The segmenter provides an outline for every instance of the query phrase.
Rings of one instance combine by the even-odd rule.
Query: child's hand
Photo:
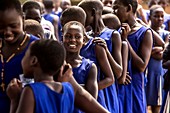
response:
[[[105,50],[109,49],[107,47],[106,41],[103,39],[99,37],[95,37],[93,40],[93,43],[95,43],[102,46],[102,48],[103,46]]]
[[[132,79],[129,74],[129,72],[126,73],[126,78],[124,84],[125,85],[126,85],[130,84]]]
[[[121,28],[121,36],[122,40],[126,40],[129,33],[130,33],[131,29],[129,25],[130,24],[124,23],[122,23]]]
[[[71,78],[73,75],[72,68],[70,64],[64,64],[61,68],[58,78],[58,81],[61,82],[69,82]]]
[[[7,93],[8,97],[12,100],[16,100],[20,98],[20,96],[22,89],[22,85],[21,81],[15,78],[12,80],[11,81],[8,85],[7,89]]]

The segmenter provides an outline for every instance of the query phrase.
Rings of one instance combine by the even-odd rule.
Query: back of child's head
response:
[[[47,74],[53,75],[57,73],[63,64],[66,56],[66,53],[64,47],[58,42],[51,39],[40,39],[42,40],[37,40],[33,43],[31,44],[30,49],[30,55],[32,56],[36,56],[40,66],[43,72]]]
[[[22,8],[24,13],[25,12],[27,11],[25,10],[34,9],[39,9],[41,12],[41,8],[39,3],[35,1],[28,0],[24,2]]]
[[[72,21],[77,21],[84,25],[85,25],[86,18],[86,14],[84,10],[81,8],[77,6],[71,6],[69,7],[65,10],[63,11],[61,17],[60,18],[62,26],[64,26],[67,22]]]
[[[25,29],[26,33],[31,34],[38,37],[38,38],[42,38],[40,39],[44,38],[44,33],[43,29],[41,25],[38,21],[32,19],[28,19],[24,21],[24,31]]]
[[[157,0],[149,0],[148,4],[148,8],[150,8],[154,5],[157,5]]]
[[[43,0],[43,3],[45,7],[45,9],[52,9],[53,7],[53,0]]]
[[[102,15],[102,18],[105,25],[106,26],[111,29],[116,29],[117,30],[121,27],[121,23],[118,17],[114,14],[110,13],[111,14],[106,14]]]
[[[158,4],[162,6],[164,10],[165,10],[169,3],[168,4],[168,0],[158,0]]]
[[[81,27],[83,35],[85,35],[85,28],[84,27],[80,22],[76,21],[70,21],[66,23],[63,28],[63,34],[66,30],[67,31],[68,28],[70,28],[70,26],[77,26]]]
[[[163,12],[165,10],[159,5],[153,5],[150,9],[150,15],[152,15],[155,10],[158,9],[162,9]]]
[[[18,14],[22,16],[23,15],[20,1],[18,0],[0,0],[0,11],[2,11],[2,12],[6,10],[12,9],[13,11],[15,9],[18,13]],[[1,16],[1,18],[2,18],[2,17]]]
[[[85,11],[85,12],[89,12],[89,13],[93,11],[94,10],[95,10],[99,13],[98,14],[102,15],[103,7],[103,5],[101,1],[99,0],[82,0],[78,5],[78,6],[83,8]]]
[[[103,8],[102,15],[110,13],[113,13],[113,9],[110,7],[104,6]]]
[[[135,14],[137,10],[138,4],[137,0],[120,0],[123,5],[129,8],[127,9],[130,10],[130,6],[129,5],[133,6],[132,7],[132,10],[134,14]]]
[[[61,7],[63,11],[69,7],[71,6],[71,1],[69,0],[62,0],[60,6]]]

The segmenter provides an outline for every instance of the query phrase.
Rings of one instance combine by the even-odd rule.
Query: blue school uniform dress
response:
[[[30,86],[33,92],[35,101],[35,113],[73,113],[74,103],[74,90],[71,84],[67,82],[63,82],[62,85],[62,92],[60,93],[58,93],[52,90],[46,85],[43,83],[38,82],[30,84],[29,84],[25,87]]]
[[[127,85],[119,84],[118,85],[118,91],[117,89],[118,94],[119,106],[119,113],[133,113],[132,108],[133,104],[132,103],[132,85],[131,83]],[[129,72],[129,76],[132,77],[131,66],[131,61],[130,52],[129,54],[128,67],[127,72]]]
[[[34,37],[36,36],[30,35],[30,40],[26,48],[20,53],[16,55],[7,63],[6,64],[6,59],[4,59],[5,64],[4,65],[4,76],[5,88],[6,90],[7,86],[13,78],[18,78],[19,80],[19,75],[23,73],[22,67],[21,65],[21,61],[24,56],[27,49],[31,42],[38,39],[39,38]],[[0,112],[3,113],[9,113],[10,107],[10,101],[7,95],[6,96],[6,91],[3,91],[1,87],[0,88]],[[2,70],[2,65],[3,65],[1,61],[0,62],[0,74]],[[2,81],[0,78],[0,83],[1,85]]]
[[[147,109],[146,100],[145,92],[144,88],[145,72],[140,72],[137,68],[133,66],[133,64],[129,67],[131,67],[132,75],[132,101],[133,109],[133,113],[145,113],[147,112],[146,107]],[[139,53],[140,45],[148,28],[147,28],[143,26],[142,27],[135,32],[135,33],[128,35],[128,40],[134,51],[139,55]],[[132,64],[132,61],[131,62]]]
[[[164,18],[164,22],[165,28],[163,29],[168,30],[170,26],[168,24],[170,20],[170,14],[165,13]]]
[[[162,60],[157,60],[151,57],[149,63],[148,62],[148,67],[147,82],[148,80],[146,87],[146,93],[147,105],[162,105],[162,96],[163,90],[162,92],[163,86],[163,75],[164,75],[166,71],[167,70],[163,69],[162,64]],[[169,36],[169,32],[162,29],[162,30],[159,31],[159,35],[161,36],[164,41],[167,36],[168,34]]]
[[[113,83],[112,85],[108,87],[103,89],[105,97],[106,104],[108,108],[109,112],[114,113],[119,113],[119,104],[117,94],[116,87],[116,83]],[[105,40],[107,44],[108,50],[109,48],[110,53],[112,53],[112,32],[113,34],[114,30],[108,28],[104,28],[103,30],[99,35],[99,37]],[[101,71],[101,76],[104,77],[104,75]]]
[[[54,20],[54,16],[58,16],[60,18],[61,15],[56,14],[55,12],[51,12],[50,14],[44,14],[43,16],[44,18],[52,23],[53,23]],[[58,32],[59,40],[62,41],[62,33],[61,28],[62,30],[60,19],[58,21]]]
[[[98,75],[97,80],[100,81],[100,69],[99,64],[96,57],[95,50],[95,44],[91,41],[94,39],[91,38],[87,43],[86,45],[81,48],[80,55],[88,59],[89,59],[95,63],[97,67],[98,73],[97,71]],[[98,92],[98,96],[97,100],[106,110],[107,108],[106,104],[103,90],[99,90]]]
[[[80,66],[72,69],[73,73],[73,75],[76,81],[80,84],[84,84],[85,85],[87,81],[89,72],[92,66],[93,62],[88,59],[87,59],[83,57],[82,60],[82,62]],[[74,109],[74,113],[81,113],[84,112],[75,107]]]
[[[119,84],[117,86],[118,99],[119,105],[119,113],[133,113],[132,108],[133,108],[132,105],[133,107],[132,100],[132,85],[131,83],[127,85]],[[127,68],[127,72],[129,72],[129,76],[132,78],[131,63],[131,55],[129,51],[128,56],[128,61]],[[119,29],[118,31],[120,34],[121,29]]]

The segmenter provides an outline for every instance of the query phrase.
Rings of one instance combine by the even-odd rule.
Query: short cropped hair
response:
[[[28,33],[32,34],[38,37],[39,38],[44,38],[44,31],[41,25],[38,21],[32,19],[28,19],[24,21],[24,30]]]
[[[15,9],[18,13],[18,14],[22,16],[23,14],[20,1],[18,0],[0,0],[0,11],[4,11],[10,9]]]
[[[103,5],[101,1],[99,0],[82,0],[78,5],[78,6],[83,8],[84,10],[91,11],[94,9],[97,11],[99,11],[102,16],[103,6]]]
[[[30,55],[32,56],[36,56],[40,65],[40,66],[44,73],[50,74],[53,75],[57,73],[60,69],[61,67],[64,63],[64,62],[66,55],[65,49],[63,45],[56,41],[51,39],[42,39],[40,40],[36,40],[30,47]]]
[[[134,14],[135,14],[137,10],[138,4],[137,0],[120,0],[123,4],[125,6],[129,7],[129,3],[132,7],[132,10]]]
[[[35,1],[28,0],[24,2],[22,8],[24,13],[25,12],[27,11],[25,10],[36,8],[34,9],[39,9],[41,12],[41,7],[39,3]]]
[[[63,11],[60,18],[62,26],[65,26],[63,25],[70,21],[77,21],[84,25],[85,25],[86,18],[86,14],[84,10],[80,7],[76,6],[71,6],[69,7]]]

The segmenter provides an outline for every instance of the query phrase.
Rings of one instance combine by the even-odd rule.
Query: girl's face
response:
[[[115,0],[115,2],[113,4],[113,8],[114,12],[117,16],[121,22],[121,23],[126,22],[127,18],[126,20],[127,16],[127,8],[129,7],[124,6],[122,2],[121,4],[121,0]]]
[[[21,15],[19,14],[18,13],[15,9],[8,9],[4,11],[0,11],[0,18],[1,16],[0,21],[0,38],[5,38],[3,39],[7,42],[5,43],[10,43],[10,44],[14,43],[18,40],[21,35],[23,35],[23,19]]]
[[[103,5],[108,7],[112,7],[112,4],[114,0],[102,0]]]
[[[153,12],[150,16],[151,23],[152,27],[158,28],[161,27],[164,21],[164,10],[161,8],[157,8],[157,9],[153,11]]]
[[[63,43],[67,52],[79,52],[82,47],[84,42],[83,41],[84,35],[82,27],[78,25],[69,25],[69,28],[68,26],[65,30],[64,28],[63,39]]]
[[[30,49],[30,47],[29,47],[25,54],[25,56],[23,58],[21,63],[22,65],[24,76],[26,78],[33,78],[33,74],[32,69],[30,64],[31,60]],[[31,46],[31,45],[30,44],[30,46]]]

